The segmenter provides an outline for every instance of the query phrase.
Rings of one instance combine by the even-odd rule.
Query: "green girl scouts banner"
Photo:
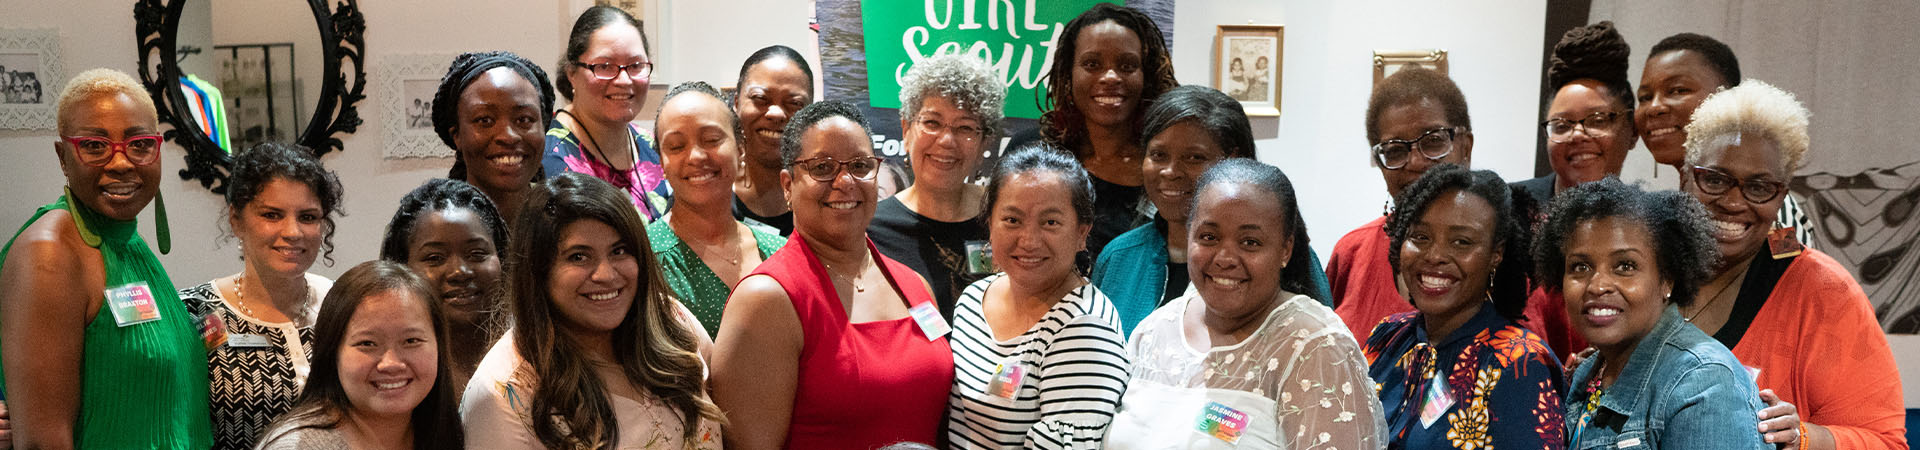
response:
[[[1053,48],[1067,23],[1100,0],[816,0],[815,7],[824,89],[820,98],[847,101],[862,106],[874,133],[875,151],[896,165],[891,171],[897,178],[911,178],[900,165],[906,154],[900,143],[899,80],[915,62],[942,53],[967,52],[987,60],[999,73],[1008,90],[1003,127],[1007,135],[1034,128],[1046,90],[1044,79],[1059,49]],[[1162,29],[1162,38],[1172,45],[1174,0],[1130,0],[1123,3],[1143,11]],[[1006,138],[988,148],[996,156]],[[894,180],[902,186],[911,179]]]
[[[866,54],[867,82],[873,107],[898,108],[899,81],[914,63],[931,56],[944,53],[967,53],[989,61],[1008,86],[1008,98],[1025,100],[1045,97],[1044,77],[1054,60],[1054,43],[1058,41],[1065,24],[1101,0],[923,0],[883,0],[865,2],[861,7]],[[1008,101],[1006,108],[1007,117],[1037,119],[1041,111],[1035,101]]]

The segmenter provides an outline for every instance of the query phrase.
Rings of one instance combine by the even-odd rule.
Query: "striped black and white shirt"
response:
[[[989,286],[1005,280],[1005,274],[997,274],[970,284],[957,300],[950,341],[954,352],[955,375],[950,397],[949,437],[953,448],[1025,448],[1058,449],[1099,447],[1125,390],[1128,364],[1124,356],[1124,338],[1118,333],[1117,316],[1110,300],[1090,284],[1079,287],[1057,302],[1047,314],[1024,333],[1003,341],[995,339],[983,315],[983,301]]]

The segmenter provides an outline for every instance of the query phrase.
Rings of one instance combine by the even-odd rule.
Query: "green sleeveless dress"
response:
[[[160,315],[159,320],[119,327],[109,307],[105,302],[84,331],[79,408],[74,433],[74,448],[206,449],[212,446],[206,352],[193,318],[187,312],[159,261],[136,231],[138,221],[115,221],[63,197],[51,204],[40,207],[27,223],[32,223],[51,210],[69,209],[84,238],[102,252],[108,288],[145,281]],[[2,264],[19,231],[0,252]],[[0,367],[0,394],[4,394],[5,367]]]

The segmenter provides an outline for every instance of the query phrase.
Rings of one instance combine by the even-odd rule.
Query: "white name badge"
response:
[[[909,310],[910,314],[925,336],[931,341],[939,339],[950,331],[950,327],[932,302],[926,302],[914,306]]]
[[[236,334],[228,335],[227,345],[231,348],[268,348],[272,347],[271,341],[265,336],[257,334]]]

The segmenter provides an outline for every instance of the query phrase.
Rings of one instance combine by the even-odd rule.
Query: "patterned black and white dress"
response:
[[[208,353],[209,397],[214,436],[214,449],[251,449],[271,422],[290,409],[308,375],[313,337],[311,324],[332,281],[314,274],[305,274],[313,296],[299,323],[269,323],[241,313],[211,281],[178,292],[189,313],[199,318],[214,313],[225,323],[229,338],[228,343]]]

